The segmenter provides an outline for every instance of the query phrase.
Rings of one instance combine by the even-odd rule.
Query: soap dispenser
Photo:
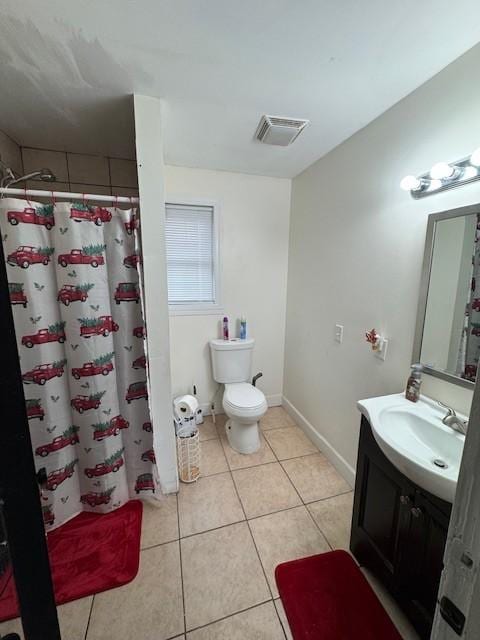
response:
[[[420,395],[420,390],[422,379],[422,373],[423,369],[422,365],[418,363],[411,366],[411,372],[407,382],[405,396],[409,401],[414,402],[418,402]]]

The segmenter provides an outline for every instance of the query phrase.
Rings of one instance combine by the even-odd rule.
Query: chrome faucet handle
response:
[[[448,412],[446,417],[452,416],[456,416],[456,414],[455,410],[451,407],[442,402],[437,400],[437,404],[446,409],[447,409]]]

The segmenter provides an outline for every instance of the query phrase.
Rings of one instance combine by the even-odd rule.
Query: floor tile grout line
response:
[[[305,502],[299,491],[287,471],[284,467],[281,461],[277,456],[272,446],[272,450],[277,460],[285,474],[288,480],[292,486],[301,502],[301,506],[303,506],[307,512],[310,518],[327,544],[331,551],[333,548],[329,541],[327,537],[314,518],[307,506],[308,503]],[[303,456],[299,456],[296,458],[289,458],[292,459],[297,459],[300,457],[305,457],[313,455],[317,455],[317,453],[321,453],[323,455],[316,445],[314,445],[318,451],[314,453]],[[330,497],[336,497],[335,495]]]
[[[305,509],[310,519],[313,521],[314,525],[318,530],[321,536],[325,541],[329,549],[334,550],[328,539],[318,524],[313,517],[311,513],[301,495],[287,471],[281,463],[282,462],[277,456],[272,446],[271,447],[275,457],[301,502],[301,506]],[[316,455],[322,452],[316,447],[318,451],[315,453],[310,454],[306,454],[306,456],[297,456],[300,457],[306,457],[312,455]],[[286,637],[286,634],[284,629],[284,633]],[[296,458],[289,458],[292,459],[298,459]],[[278,616],[278,610],[277,613]]]
[[[245,518],[238,520],[225,524],[198,532],[193,533],[180,537],[180,540],[185,540],[207,533],[218,530],[223,529],[227,527],[245,522],[248,519]]]
[[[280,614],[277,607],[275,603],[276,600],[280,600],[283,608],[283,603],[282,603],[280,595],[279,596],[279,597],[273,599],[273,605],[275,609],[277,616],[284,635],[285,640],[287,640],[287,630],[280,616]],[[287,626],[288,624],[288,630],[291,636],[291,630],[285,613],[286,623]]]
[[[180,520],[179,499],[179,495],[178,491],[176,495],[177,517],[178,534],[179,536],[178,540],[179,552],[180,574],[182,596],[183,618],[184,635],[186,638],[186,618],[185,597],[183,573],[182,549],[180,533]]]
[[[87,640],[90,626],[91,618],[92,616],[94,603],[96,594],[93,594],[92,600],[89,613],[86,627],[84,636],[84,640]]]
[[[329,548],[333,551],[333,547],[325,534],[316,521],[309,509],[307,505],[310,504],[305,502],[299,491],[295,485],[288,472],[280,462],[280,465],[296,492],[310,518],[313,522],[316,527],[319,531],[321,535],[325,540]],[[336,497],[335,495],[331,497]]]
[[[304,502],[290,479],[289,479],[301,501],[301,503],[293,506],[284,508],[253,516],[247,516],[242,503],[232,474],[232,479],[235,487],[236,493],[239,498],[245,518],[241,520],[237,520],[223,525],[206,529],[202,531],[185,535],[179,535],[179,537],[168,540],[142,548],[140,552],[147,551],[181,540],[187,539],[224,528],[247,521],[255,520],[280,513],[285,511],[289,511],[303,506],[309,511],[308,507],[313,504],[351,493],[351,491],[346,492],[310,502]],[[276,463],[267,463],[264,465],[257,465],[260,466],[264,466]],[[222,472],[225,473],[230,473],[232,472]],[[321,531],[324,536],[326,535]]]
[[[231,471],[232,480],[236,493],[238,501],[239,500],[242,510],[244,514],[248,529],[262,570],[267,586],[269,592],[273,601],[273,594],[266,572],[265,568],[262,561],[253,533],[248,520],[246,516],[246,513],[237,488],[234,477]]]
[[[245,612],[250,611],[256,608],[264,605],[270,603],[275,607],[274,601],[273,597],[260,602],[256,604],[239,610],[235,612],[222,617],[215,620],[199,626],[187,630],[186,633],[192,633],[198,630],[206,628],[214,624],[227,620]],[[177,636],[172,636],[174,637],[166,640],[172,640]]]
[[[311,500],[304,502],[305,506],[311,505],[316,503],[319,502],[323,502],[335,498],[353,493],[353,489],[348,489],[350,490],[339,492],[341,493],[331,495],[321,498],[315,500]]]
[[[339,493],[334,494],[313,500],[304,500],[299,491],[296,487],[287,470],[282,463],[290,460],[297,459],[304,457],[308,457],[319,454],[324,455],[319,449],[317,453],[309,454],[304,455],[306,456],[301,456],[293,458],[278,460],[279,463],[297,492],[304,505],[329,499],[342,495],[346,495],[354,490],[350,488],[346,491],[342,491]],[[331,464],[327,458],[327,462],[335,469]]]

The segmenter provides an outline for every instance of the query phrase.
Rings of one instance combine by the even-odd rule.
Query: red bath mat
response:
[[[142,502],[135,500],[108,514],[82,513],[48,535],[48,547],[57,604],[61,604],[103,591],[124,585],[134,579],[138,571],[139,564],[142,511]],[[0,622],[19,616],[14,580],[12,576],[0,598]]]
[[[276,567],[275,577],[294,640],[402,640],[400,636],[372,589],[351,556],[346,551],[334,551],[284,563]]]

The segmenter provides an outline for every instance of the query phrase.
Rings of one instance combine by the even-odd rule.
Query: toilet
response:
[[[243,454],[250,454],[256,452],[260,447],[260,442],[258,422],[266,413],[268,406],[264,394],[250,383],[252,356],[255,339],[249,338],[244,340],[210,340],[210,347],[214,380],[225,385],[222,404],[228,419],[225,426],[227,438],[232,449]]]

